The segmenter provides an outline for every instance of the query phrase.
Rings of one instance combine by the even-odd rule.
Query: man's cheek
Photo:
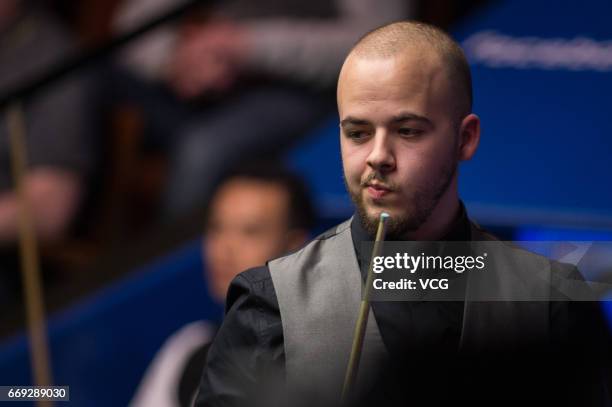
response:
[[[358,170],[353,167],[349,165],[345,165],[344,170],[344,172],[345,178],[351,189],[355,189],[356,186],[359,186],[361,177],[361,175]]]

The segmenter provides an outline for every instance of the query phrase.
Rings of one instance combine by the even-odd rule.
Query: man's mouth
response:
[[[393,192],[390,188],[378,183],[370,183],[366,185],[367,189],[367,191],[370,197],[376,199],[380,199],[389,194]]]

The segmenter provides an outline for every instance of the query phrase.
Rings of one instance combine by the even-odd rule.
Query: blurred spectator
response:
[[[314,221],[313,209],[305,188],[300,179],[278,167],[271,166],[247,167],[233,172],[221,183],[214,196],[211,204],[203,241],[204,264],[210,295],[219,303],[223,302],[231,280],[240,272],[252,267],[263,265],[266,261],[298,248],[307,240],[309,231]],[[169,338],[154,358],[141,383],[131,405],[152,407],[191,406],[198,387],[207,351],[215,329],[209,322],[197,321],[183,327]]]
[[[34,225],[40,239],[44,242],[58,240],[63,236],[78,209],[84,191],[86,173],[92,168],[92,155],[87,106],[87,85],[81,76],[51,85],[22,103],[26,124],[27,172],[23,181]],[[20,0],[1,0],[0,8],[0,94],[25,83],[49,69],[52,64],[67,56],[74,48],[73,41],[52,16],[32,2]],[[15,279],[14,249],[18,236],[18,214],[19,204],[12,179],[9,139],[5,112],[0,117],[0,259],[0,292],[5,280],[4,289],[8,291],[14,290],[14,285],[5,281]]]
[[[152,138],[170,150],[170,167],[164,206],[170,216],[185,212],[210,195],[211,187],[222,172],[241,158],[278,152],[335,111],[333,88],[343,57],[358,37],[370,29],[392,20],[404,19],[413,15],[412,0],[258,0],[231,0],[214,3],[205,20],[187,22],[155,31],[126,49],[121,60],[133,78],[120,86],[129,96],[140,100]],[[115,23],[117,31],[127,30],[175,6],[180,0],[127,0],[119,11]]]

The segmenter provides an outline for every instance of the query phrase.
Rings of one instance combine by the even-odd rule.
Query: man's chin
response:
[[[377,222],[383,212],[387,213],[391,218],[397,217],[398,211],[394,206],[380,203],[371,203],[367,202],[361,206],[365,209],[365,213],[369,220],[372,221]]]
[[[371,236],[375,235],[378,225],[381,213],[384,212],[388,213],[389,219],[387,222],[387,238],[393,240],[402,240],[406,233],[414,231],[418,229],[422,222],[415,221],[412,216],[401,210],[390,205],[380,206],[371,206],[362,206],[359,212],[362,224],[367,231]]]
[[[394,219],[395,219],[393,215],[394,211],[392,211],[388,208],[382,207],[364,207],[362,206],[359,211],[359,215],[362,225],[369,235],[373,238],[376,233],[381,213],[385,212],[389,214],[391,219],[391,223],[394,223]]]
[[[375,209],[367,209],[366,211],[366,215],[369,222],[376,223],[380,218],[381,213],[385,212],[386,213],[390,215],[392,215],[390,211],[385,209],[386,208],[377,208]]]
[[[351,194],[351,198],[355,205],[362,225],[370,235],[374,235],[376,231],[381,213],[385,212],[389,214],[391,219],[391,224],[397,223],[404,215],[402,210],[386,200],[374,200],[367,196],[361,193],[357,194]]]
[[[365,214],[367,221],[371,226],[369,227],[377,226],[380,218],[381,213],[385,212],[389,215],[391,220],[397,219],[399,217],[396,209],[391,207],[385,206],[381,206],[369,207],[369,206],[364,208],[366,212],[362,216]]]

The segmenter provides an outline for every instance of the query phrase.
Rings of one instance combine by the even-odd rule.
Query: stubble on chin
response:
[[[373,239],[375,235],[378,227],[380,213],[384,211],[388,212],[391,216],[387,221],[387,240],[402,240],[409,232],[416,231],[426,220],[430,214],[420,212],[418,207],[412,202],[408,204],[411,208],[404,208],[403,214],[397,214],[396,211],[385,210],[385,206],[373,207],[369,210],[364,198],[362,194],[351,194],[354,203],[357,209],[357,214],[363,227]]]
[[[409,234],[418,230],[428,220],[444,194],[449,188],[458,166],[457,162],[443,170],[438,183],[434,187],[415,190],[405,199],[406,203],[400,214],[392,210],[386,210],[391,215],[387,222],[387,233],[386,240],[403,240]],[[379,220],[379,214],[386,209],[384,205],[376,206],[368,206],[363,193],[364,189],[361,185],[356,188],[349,188],[348,184],[344,178],[346,188],[356,208],[362,226],[373,239],[376,234]]]

